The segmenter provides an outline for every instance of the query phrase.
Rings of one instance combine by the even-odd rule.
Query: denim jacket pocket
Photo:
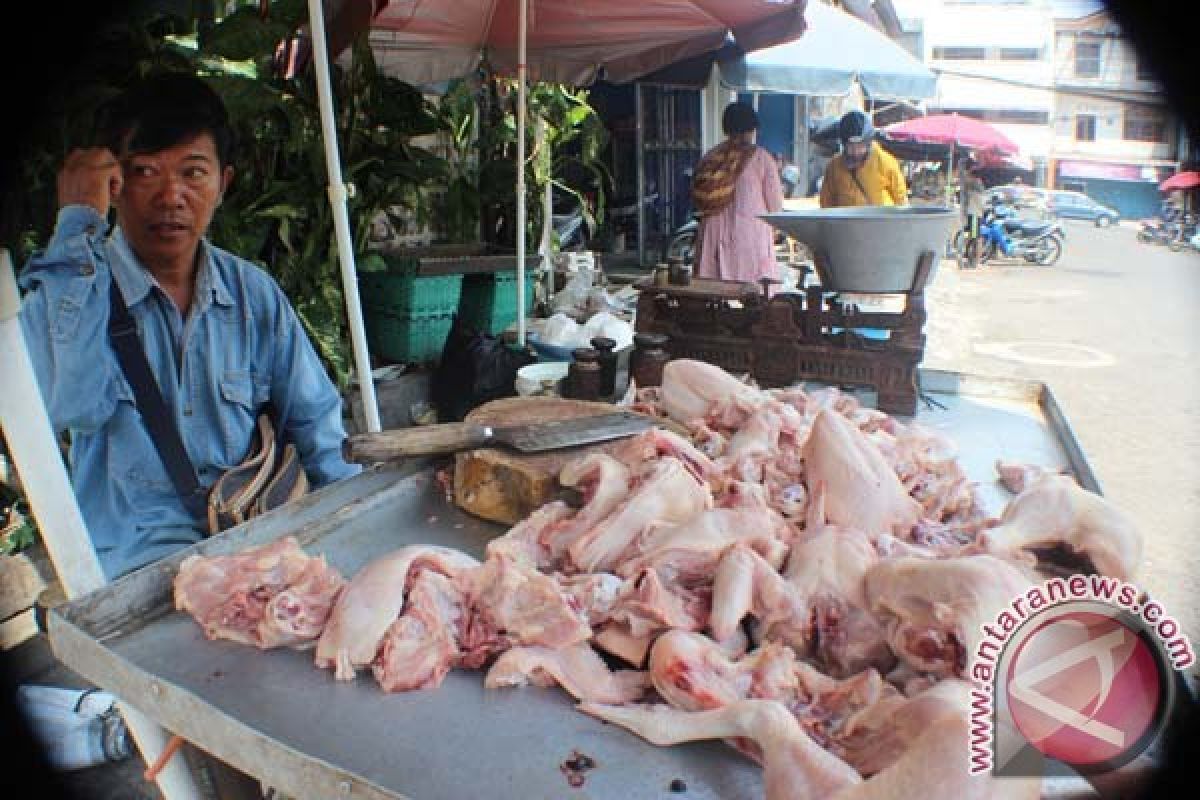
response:
[[[88,293],[94,287],[94,280],[90,277],[76,277],[69,280],[59,296],[53,304],[53,318],[51,322],[52,337],[59,342],[69,342],[75,339],[80,323]]]
[[[226,454],[231,465],[240,462],[249,446],[256,420],[269,396],[269,385],[248,370],[225,370],[219,383],[219,389],[223,404],[221,412],[221,426],[225,438]]]
[[[127,482],[136,491],[148,492],[159,495],[174,494],[175,490],[160,456],[137,408],[134,394],[126,379],[114,380],[116,407],[110,424],[116,428],[109,440],[113,443],[109,456],[113,474]]]

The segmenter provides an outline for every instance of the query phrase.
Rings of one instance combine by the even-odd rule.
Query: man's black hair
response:
[[[732,136],[758,130],[759,126],[759,119],[757,114],[751,106],[744,103],[736,102],[728,105],[723,113],[722,126],[724,133],[728,136]]]
[[[126,90],[100,109],[97,124],[99,144],[106,146],[119,156],[131,154],[159,152],[203,133],[209,133],[214,141],[220,166],[224,167],[231,162],[234,138],[226,109],[219,95],[202,79],[190,73],[166,72],[148,76]]]

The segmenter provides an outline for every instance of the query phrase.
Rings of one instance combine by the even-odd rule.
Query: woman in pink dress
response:
[[[697,238],[695,273],[697,277],[734,281],[756,282],[763,277],[779,279],[780,275],[774,252],[774,228],[758,218],[760,214],[782,210],[783,194],[776,160],[768,151],[753,144],[760,120],[753,108],[743,103],[732,103],[725,109],[721,125],[728,139],[705,154],[698,166],[693,183],[693,201],[701,216]]]

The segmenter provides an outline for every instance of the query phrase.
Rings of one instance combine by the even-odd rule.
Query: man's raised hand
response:
[[[122,173],[117,159],[107,147],[71,150],[57,176],[57,191],[59,208],[74,204],[90,205],[102,215],[106,215],[110,206],[120,191],[122,183]]]

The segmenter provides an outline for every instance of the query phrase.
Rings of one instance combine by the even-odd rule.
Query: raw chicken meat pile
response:
[[[834,389],[760,391],[701,361],[676,360],[666,365],[662,388],[639,392],[634,407],[662,419],[663,426],[626,441],[611,455],[591,454],[565,466],[559,482],[578,491],[581,506],[550,502],[488,545],[484,562],[438,545],[406,546],[367,565],[348,582],[289,538],[236,556],[188,558],[175,581],[176,605],[194,616],[208,635],[260,646],[315,647],[315,664],[348,681],[366,667],[386,692],[435,688],[451,668],[487,669],[485,686],[557,685],[581,702],[579,710],[622,726],[659,745],[719,737],[763,765],[766,797],[1037,797],[1038,782],[968,776],[969,660],[984,624],[1041,577],[1038,559],[1069,556],[1071,568],[1131,580],[1140,560],[1141,541],[1129,518],[1067,476],[1039,467],[999,463],[1000,480],[1016,495],[998,520],[987,516],[945,437],[870,409]]]

